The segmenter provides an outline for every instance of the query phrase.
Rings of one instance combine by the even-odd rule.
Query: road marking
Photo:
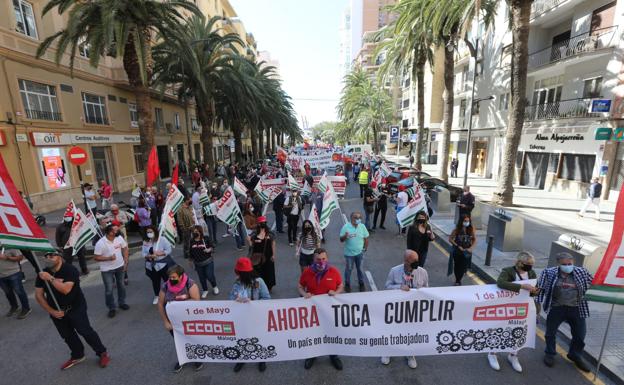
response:
[[[369,283],[370,288],[371,286],[371,291],[376,291],[378,290],[371,273],[370,271],[366,270],[365,273]]]
[[[577,372],[586,378],[590,383],[598,385],[606,385],[600,378],[593,379],[593,371],[589,373],[582,371],[574,366]],[[487,283],[472,272],[467,272],[466,274],[468,277],[479,285],[483,285]],[[449,253],[441,246],[437,242],[433,242],[433,245],[447,257],[450,257]],[[563,357],[567,354],[566,350],[557,342],[556,347],[557,352]],[[538,327],[536,327],[536,334],[541,340],[545,342],[545,335],[543,331]]]

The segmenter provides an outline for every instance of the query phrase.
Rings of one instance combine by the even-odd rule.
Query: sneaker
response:
[[[381,363],[384,365],[389,365],[390,363],[390,357],[381,357]]]
[[[228,233],[226,233],[221,236],[224,238],[228,237],[231,235]]]
[[[208,294],[208,293],[207,289],[206,291],[203,291],[201,295],[202,300],[203,299],[207,298]]]
[[[117,312],[113,309],[111,310],[109,310],[108,314],[108,318],[112,318],[115,317],[116,313]]]
[[[237,373],[243,368],[244,364],[245,363],[236,363],[233,369],[234,372]]]
[[[258,370],[261,372],[264,372],[266,369],[266,363],[264,362],[260,362],[258,366]]]
[[[543,360],[544,364],[549,367],[553,367],[555,363],[555,359],[553,355],[547,354],[545,354]]]
[[[411,357],[407,357],[407,365],[412,369],[418,368],[417,367],[417,362],[415,356],[409,356]]]
[[[76,365],[85,360],[85,359],[84,355],[83,357],[76,359],[71,358],[67,361],[61,366],[61,370],[65,370],[70,368]]]
[[[201,370],[204,366],[204,363],[202,362],[198,362],[194,363],[194,369],[196,372]]]
[[[498,371],[500,370],[500,366],[497,357],[497,355],[492,353],[489,353],[487,357],[490,366],[493,370]]]
[[[340,359],[337,355],[331,355],[330,358],[331,363],[334,367],[335,369],[340,371],[341,370],[343,369],[343,365],[341,360]]]
[[[313,366],[315,359],[316,358],[307,358],[309,359],[305,359],[304,363],[304,367],[307,371],[309,369]]]
[[[30,309],[22,309],[22,310],[18,316],[17,315],[17,319],[23,320],[24,319],[30,314],[32,310]]]
[[[152,302],[153,305],[157,305],[159,301],[159,297],[157,296],[155,296]]]
[[[17,314],[18,310],[17,306],[16,308],[12,308],[4,315],[7,317],[11,317],[16,314]]]
[[[294,245],[294,243],[290,242],[289,245],[291,247],[295,246]]]
[[[107,367],[110,362],[111,359],[109,354],[106,352],[104,352],[100,355],[99,360],[99,365],[102,369],[103,368]]]
[[[182,366],[178,363],[176,363],[173,369],[174,374],[175,373],[179,373],[182,369]]]
[[[218,295],[220,292],[219,288],[216,286],[214,286],[212,292],[213,290],[213,295]]]
[[[242,246],[240,247],[237,248],[238,251],[242,251],[244,249]]]
[[[120,306],[119,304],[119,308],[125,311],[130,309],[129,305],[125,304],[121,304]]]
[[[576,365],[576,367],[582,371],[586,372],[590,372],[591,370],[587,363],[580,357],[573,356],[569,354],[568,353],[567,358],[570,360]]]
[[[519,373],[522,373],[522,367],[520,363],[519,362],[517,355],[513,354],[509,354],[507,357],[508,362],[509,362],[514,370]]]

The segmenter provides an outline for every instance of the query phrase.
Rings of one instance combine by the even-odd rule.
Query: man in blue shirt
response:
[[[360,212],[353,212],[351,215],[351,221],[343,226],[340,232],[340,241],[345,243],[344,250],[344,255],[346,260],[345,275],[345,291],[350,293],[350,278],[354,263],[356,267],[360,292],[365,291],[364,280],[364,276],[361,267],[363,256],[368,246],[368,241],[369,233],[362,221],[362,216]]]

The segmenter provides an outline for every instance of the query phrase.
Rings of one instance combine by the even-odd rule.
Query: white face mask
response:
[[[74,219],[71,217],[64,217],[64,221],[66,222],[70,222]]]
[[[154,238],[154,234],[153,232],[149,232],[148,234],[147,232],[147,238],[151,239]]]

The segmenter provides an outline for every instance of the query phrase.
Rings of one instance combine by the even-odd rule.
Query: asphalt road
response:
[[[127,302],[132,308],[127,311],[119,311],[114,319],[107,318],[101,277],[97,271],[93,272],[81,282],[88,302],[90,320],[113,358],[107,369],[98,368],[96,356],[86,345],[87,360],[66,372],[58,369],[69,356],[69,350],[61,339],[48,316],[39,308],[33,297],[33,271],[27,266],[27,289],[30,294],[32,313],[26,320],[0,318],[0,356],[2,379],[0,383],[82,385],[111,384],[234,384],[238,383],[269,384],[369,384],[392,383],[431,384],[536,384],[561,383],[570,385],[591,383],[568,361],[559,355],[555,368],[546,368],[542,362],[544,343],[538,337],[536,350],[524,349],[519,355],[525,371],[521,374],[515,373],[501,353],[498,358],[502,368],[498,373],[489,368],[485,354],[474,354],[418,357],[418,369],[409,369],[403,357],[395,357],[389,366],[383,366],[377,358],[343,357],[344,370],[338,373],[330,364],[328,358],[319,358],[312,370],[304,370],[302,361],[289,361],[269,364],[265,373],[259,373],[255,365],[247,364],[240,373],[232,373],[233,364],[207,364],[199,373],[186,366],[180,374],[174,374],[171,370],[176,360],[172,339],[163,327],[155,306],[151,304],[152,296],[150,283],[144,272],[139,254],[135,254],[131,259]],[[390,209],[386,224],[387,230],[379,230],[372,235],[365,261],[365,270],[369,271],[377,287],[382,289],[389,269],[401,262],[406,239],[398,237]],[[274,298],[295,297],[299,269],[293,248],[288,246],[286,234],[278,234],[277,285],[272,293]],[[216,253],[216,274],[221,293],[218,297],[210,294],[208,300],[225,299],[234,279],[233,267],[236,259],[245,253],[236,251],[233,238],[220,238]],[[452,284],[451,278],[446,276],[447,256],[433,244],[430,249],[427,264],[431,286],[447,286]],[[330,261],[343,271],[342,249],[337,236],[342,220],[335,214],[326,234]],[[356,185],[351,184],[341,205],[346,214],[361,207]],[[0,311],[4,314],[8,308],[4,297],[0,302]],[[174,253],[175,260],[182,262],[180,246]],[[353,271],[352,282],[358,282]],[[194,270],[190,276],[196,277]]]

